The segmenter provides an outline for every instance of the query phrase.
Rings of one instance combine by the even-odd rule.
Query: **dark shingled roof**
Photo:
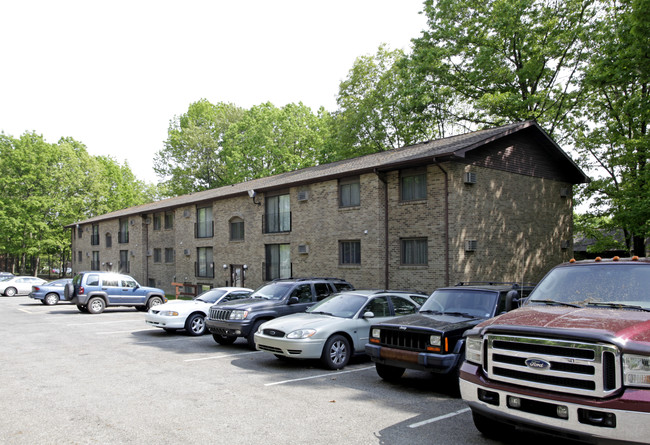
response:
[[[246,194],[250,189],[258,192],[284,188],[375,171],[386,171],[420,164],[424,161],[444,160],[464,157],[465,153],[498,139],[522,130],[531,128],[537,131],[545,144],[557,150],[575,170],[576,183],[588,182],[588,178],[555,142],[534,121],[525,121],[495,128],[477,131],[390,150],[312,167],[213,189],[170,198],[105,214],[79,222],[84,224],[122,217],[162,211],[184,205],[206,202]],[[74,227],[74,223],[65,227]]]

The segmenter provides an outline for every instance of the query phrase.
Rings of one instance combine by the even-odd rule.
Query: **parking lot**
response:
[[[242,339],[230,346],[218,346],[210,336],[192,337],[179,333],[172,334],[144,325],[144,314],[129,308],[111,308],[98,315],[81,314],[73,305],[46,306],[27,297],[0,297],[0,351],[2,358],[0,396],[3,408],[0,417],[0,443],[14,444],[55,443],[89,444],[96,443],[142,443],[315,444],[349,443],[354,444],[486,444],[535,442],[535,438],[519,435],[504,442],[491,441],[481,436],[474,427],[467,407],[447,384],[439,382],[427,373],[408,371],[400,385],[386,383],[377,376],[373,363],[365,359],[357,359],[341,371],[327,371],[314,362],[290,362],[279,360],[269,353],[249,350]]]

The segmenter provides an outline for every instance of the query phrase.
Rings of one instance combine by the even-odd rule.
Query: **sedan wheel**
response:
[[[5,296],[12,297],[16,295],[17,291],[16,289],[12,287],[8,287],[5,291]]]
[[[44,298],[43,302],[47,305],[55,305],[57,304],[59,300],[59,296],[55,293],[48,293]]]
[[[198,336],[202,335],[206,332],[206,328],[204,315],[200,314],[192,314],[187,320],[185,324],[185,328],[188,334],[192,336]]]
[[[321,359],[325,366],[333,370],[341,369],[347,365],[351,354],[349,342],[346,338],[340,335],[331,336],[326,343],[322,354]]]

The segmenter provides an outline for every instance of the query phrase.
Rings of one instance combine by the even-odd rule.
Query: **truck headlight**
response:
[[[430,335],[429,342],[431,346],[435,346],[440,347],[441,343],[441,336],[436,334],[434,335]]]
[[[623,354],[623,364],[624,384],[630,386],[650,387],[650,357],[630,354]]]
[[[373,328],[371,331],[371,337],[376,338],[380,338],[381,333],[381,329],[379,328]]]
[[[246,318],[248,314],[248,311],[244,310],[233,310],[230,315],[229,318],[231,320],[241,320]]]
[[[477,336],[471,336],[466,338],[465,347],[465,357],[467,361],[478,365],[482,365],[482,338]]]

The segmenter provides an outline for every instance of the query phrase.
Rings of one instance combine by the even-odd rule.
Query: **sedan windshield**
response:
[[[211,289],[202,293],[195,298],[195,300],[202,301],[208,303],[214,303],[222,297],[227,291],[218,289]]]
[[[537,286],[529,296],[527,304],[547,304],[556,303],[582,306],[618,308],[638,306],[642,308],[650,309],[650,266],[642,264],[613,264],[609,263],[599,264],[595,263],[586,265],[559,267],[551,271]]]
[[[360,295],[343,293],[333,295],[321,301],[307,310],[307,313],[331,315],[331,316],[345,318],[352,318],[368,300],[366,297]]]

